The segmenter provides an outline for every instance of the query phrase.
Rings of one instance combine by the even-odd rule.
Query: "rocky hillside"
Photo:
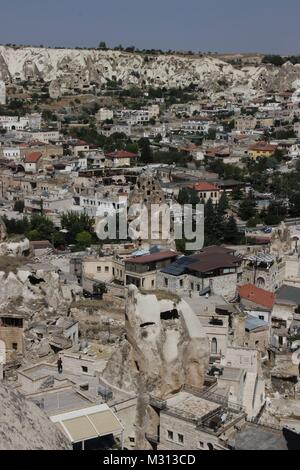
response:
[[[293,65],[288,62],[283,67],[277,67],[270,65],[259,65],[237,68],[228,63],[212,57],[185,56],[175,55],[146,55],[109,50],[57,49],[30,47],[22,47],[16,48],[5,46],[0,46],[0,78],[8,83],[30,79],[42,79],[51,84],[52,88],[84,88],[88,89],[91,84],[103,85],[109,80],[121,81],[124,86],[131,85],[151,85],[155,87],[185,87],[192,83],[198,84],[209,92],[227,91],[233,89],[243,94],[252,94],[259,89],[285,89],[291,87],[294,81],[300,78],[300,65]]]
[[[103,378],[109,383],[122,390],[133,391],[137,394],[137,405],[135,422],[136,444],[138,449],[145,449],[148,445],[145,439],[145,433],[155,434],[157,430],[157,418],[150,404],[150,396],[163,400],[180,390],[185,384],[199,389],[203,387],[205,374],[209,361],[209,345],[208,340],[197,317],[185,301],[181,300],[173,294],[157,291],[153,294],[141,294],[136,287],[130,285],[127,299],[125,319],[126,337],[111,357],[103,374]]]
[[[34,404],[28,401],[18,393],[5,386],[0,382],[0,450],[62,450],[69,449],[70,445],[67,441],[65,437],[42,411]]]

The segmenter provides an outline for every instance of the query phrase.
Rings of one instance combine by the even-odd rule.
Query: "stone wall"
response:
[[[199,292],[208,287],[212,287],[212,294],[223,296],[230,298],[234,298],[236,292],[237,278],[237,273],[210,278],[201,278],[190,275],[174,276],[160,272],[157,275],[157,288],[170,291],[182,296],[191,294],[189,292]]]
[[[13,327],[6,327],[8,326],[2,327],[0,325],[0,340],[4,341],[6,348],[6,361],[8,362],[13,359],[16,354],[23,354],[23,328]],[[16,348],[13,347],[16,345]]]

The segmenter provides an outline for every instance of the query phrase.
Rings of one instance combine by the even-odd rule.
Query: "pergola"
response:
[[[76,444],[81,443],[81,449],[85,450],[85,442],[100,437],[108,436],[109,435],[120,436],[122,450],[123,448],[123,433],[124,429],[118,418],[106,404],[100,404],[81,409],[75,410],[61,414],[50,416],[51,421],[55,423],[58,428],[64,433],[72,444]]]

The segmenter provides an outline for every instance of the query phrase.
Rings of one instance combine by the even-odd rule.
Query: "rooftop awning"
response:
[[[94,406],[57,415],[56,415],[50,417],[51,421],[55,423],[58,428],[64,432],[64,433],[72,443],[80,442],[111,434],[120,434],[123,430],[121,423],[109,407],[105,404],[104,404]]]

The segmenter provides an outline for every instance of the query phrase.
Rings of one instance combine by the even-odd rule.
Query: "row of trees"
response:
[[[94,231],[94,220],[85,214],[78,214],[74,212],[66,212],[61,219],[61,223],[62,229],[58,229],[51,220],[43,215],[37,214],[32,215],[30,219],[26,216],[22,219],[18,220],[14,219],[9,219],[4,216],[3,219],[9,235],[23,234],[31,241],[44,240],[48,240],[56,247],[64,247],[67,245],[75,245],[75,250],[79,249],[83,249],[89,246],[93,243],[97,244],[99,241]]]
[[[273,225],[277,225],[287,217],[296,218],[300,217],[300,192],[296,192],[291,197],[288,205],[286,201],[272,201],[268,207],[259,211],[255,201],[253,198],[246,198],[241,202],[238,213],[239,216],[242,220],[247,221],[248,226],[254,226],[258,224]]]
[[[229,206],[228,200],[226,194],[223,192],[218,205],[214,205],[210,198],[205,205],[205,223],[204,227],[205,239],[205,246],[216,245],[223,243],[233,244],[238,244],[241,242],[242,236],[238,229],[234,216],[232,214],[229,219],[226,212]]]
[[[153,151],[151,147],[150,142],[148,138],[141,138],[138,143],[140,154],[140,162],[144,164],[158,163],[163,164],[174,164],[182,166],[185,166],[187,163],[192,161],[192,157],[183,152],[175,150],[165,151],[157,150],[159,151]]]
[[[83,140],[89,144],[94,145],[101,147],[105,151],[109,152],[116,150],[125,150],[136,153],[138,152],[138,145],[129,138],[126,134],[122,133],[115,133],[108,137],[98,133],[94,126],[88,126],[90,127],[71,128],[69,134],[74,138],[78,139]]]
[[[222,193],[218,205],[214,205],[210,198],[206,203],[204,209],[204,233],[205,237],[204,242],[205,246],[218,245],[222,243],[237,244],[241,243],[242,235],[238,229],[235,219],[233,215],[229,217],[227,215],[227,211],[229,207],[229,202],[226,193]],[[177,199],[178,204],[192,204],[193,206],[199,203],[204,203],[204,201],[200,201],[197,191],[192,189],[182,188],[179,192]],[[180,240],[177,244],[177,248],[182,251],[184,251],[185,240]]]
[[[300,62],[300,56],[298,55],[283,57],[279,55],[267,55],[263,57],[262,62],[262,63],[275,65],[276,66],[281,66],[288,61],[294,64],[299,64]]]

